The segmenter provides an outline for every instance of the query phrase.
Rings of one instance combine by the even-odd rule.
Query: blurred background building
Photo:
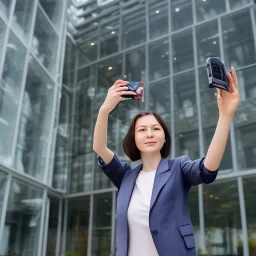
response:
[[[109,117],[108,146],[123,160],[135,167],[138,163],[131,163],[122,150],[122,142],[132,118],[139,111],[152,110],[161,115],[168,125],[172,134],[171,158],[187,153],[193,160],[206,154],[218,120],[215,90],[208,88],[205,60],[211,56],[220,56],[229,70],[231,66],[235,67],[238,74],[241,103],[232,123],[228,143],[217,180],[213,185],[193,187],[190,193],[190,205],[196,240],[198,255],[256,255],[256,40],[256,6],[253,0],[69,0],[0,0],[0,219],[0,255],[46,256],[109,256],[115,245],[115,222],[116,190],[103,174],[96,164],[96,156],[92,149],[92,135],[98,111],[105,98],[108,88],[118,79],[145,82],[145,102],[129,101],[120,103]]]

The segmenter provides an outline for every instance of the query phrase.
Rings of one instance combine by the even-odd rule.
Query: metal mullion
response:
[[[194,70],[195,76],[195,81],[196,99],[198,118],[198,129],[199,147],[200,157],[203,157],[205,153],[204,145],[203,126],[202,115],[201,111],[200,90],[199,80],[198,65],[198,58],[196,32],[196,26],[193,26],[192,32],[193,42],[194,61],[195,71]],[[198,186],[198,200],[199,200],[198,204],[199,218],[200,240],[200,247],[202,254],[206,253],[205,230],[204,215],[204,211],[203,190],[203,186],[202,184]],[[196,17],[196,5],[195,0],[193,0],[192,3],[192,7],[194,23],[195,25]]]
[[[94,206],[94,196],[92,195],[90,195],[90,204],[89,219],[88,236],[87,254],[87,256],[91,256],[92,255],[91,250],[92,252],[92,240],[93,224],[93,216],[94,208],[93,210]]]
[[[33,12],[33,16],[31,22],[31,29],[29,37],[27,52],[26,54],[24,68],[23,73],[21,86],[20,93],[19,103],[18,108],[16,121],[15,125],[13,141],[12,142],[11,161],[12,161],[11,166],[13,166],[14,168],[15,162],[15,156],[16,148],[18,137],[19,128],[21,116],[21,113],[23,105],[23,98],[25,90],[27,74],[29,61],[29,57],[30,53],[29,50],[31,47],[33,35],[35,24],[37,9],[37,1],[39,0],[35,0],[35,4]]]
[[[47,247],[48,233],[49,216],[50,210],[50,204],[51,204],[49,199],[50,198],[46,197],[46,204],[45,213],[46,215],[44,221],[45,219],[44,227],[43,238],[42,253],[39,255],[46,256]]]
[[[0,241],[2,241],[1,238],[2,238],[5,222],[6,215],[7,211],[8,200],[10,191],[11,181],[12,176],[10,173],[7,177],[7,179],[5,191],[3,200],[2,209],[2,213],[1,217],[2,217],[0,220]]]
[[[40,228],[39,234],[38,249],[37,255],[40,256],[42,255],[42,248],[44,233],[44,225],[45,215],[47,200],[46,202],[47,198],[47,189],[44,189],[43,194],[43,202],[41,211]]]
[[[254,8],[250,8],[250,16],[252,27],[253,36],[254,40],[254,45],[255,51],[256,53],[256,21],[255,14],[255,10]]]
[[[59,205],[58,220],[58,224],[57,237],[57,241],[55,249],[55,256],[59,256],[60,254],[60,245],[61,235],[62,219],[62,211],[63,201],[61,198],[59,201]]]
[[[58,40],[59,40],[58,44],[58,48],[56,65],[55,69],[54,88],[55,88],[53,101],[51,115],[50,127],[49,134],[49,138],[48,147],[46,155],[46,162],[44,171],[44,175],[43,182],[48,185],[48,179],[50,175],[52,172],[49,167],[51,156],[53,144],[52,141],[56,139],[53,138],[54,133],[54,127],[56,114],[56,107],[59,102],[59,92],[58,88],[59,89],[57,81],[58,75],[59,64],[61,56],[60,57],[61,49],[61,39],[62,33],[58,34]],[[63,30],[64,24],[63,26],[64,16],[64,11],[66,0],[63,5],[62,16],[61,31]],[[48,172],[49,169],[51,173]]]
[[[246,213],[245,204],[244,193],[242,177],[238,177],[237,183],[238,185],[239,203],[240,207],[241,220],[243,243],[243,255],[249,255],[248,240],[248,233],[247,226]]]
[[[61,250],[61,254],[59,255],[66,255],[65,251],[66,247],[66,241],[67,235],[66,237],[67,232],[67,228],[68,214],[68,202],[69,204],[68,200],[64,200],[64,211],[63,226],[62,239]]]
[[[144,49],[145,53],[145,83],[147,87],[147,90],[145,90],[144,94],[144,111],[148,111],[149,107],[149,92],[150,88],[149,83],[149,42],[150,34],[149,36],[150,31],[149,26],[149,18],[148,11],[149,13],[148,1],[146,1],[145,4],[145,10],[146,18],[145,16],[146,34],[146,41]]]
[[[230,11],[230,5],[229,0],[225,0],[226,12],[229,13]]]
[[[38,2],[38,7],[42,12],[44,17],[45,17],[52,28],[57,35],[60,36],[59,32],[57,31],[53,23],[50,19],[45,11],[41,5],[39,1]]]

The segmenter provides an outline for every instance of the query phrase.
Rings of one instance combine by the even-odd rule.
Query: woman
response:
[[[141,160],[141,164],[133,169],[126,163],[120,162],[118,158],[107,146],[107,137],[108,115],[120,101],[127,100],[122,95],[135,95],[127,90],[126,81],[118,80],[109,90],[106,98],[99,111],[94,133],[93,150],[99,155],[97,163],[108,177],[118,189],[117,208],[116,241],[115,255],[120,256],[175,256],[196,255],[194,235],[190,217],[188,199],[188,192],[191,186],[203,183],[207,184],[213,182],[217,175],[219,166],[225,149],[231,122],[240,101],[236,73],[233,67],[228,75],[230,93],[217,89],[217,99],[219,111],[219,118],[214,136],[208,150],[206,157],[193,161],[187,156],[181,156],[171,160],[166,159],[169,154],[171,141],[169,131],[162,119],[156,114],[152,112],[139,113],[133,120],[127,135],[124,140],[123,145],[125,153],[132,161]]]

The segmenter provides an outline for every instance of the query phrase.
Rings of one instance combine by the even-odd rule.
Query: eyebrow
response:
[[[141,125],[137,127],[136,128],[136,129],[140,127],[147,127],[145,125]],[[158,125],[160,126],[160,124],[156,124],[152,125],[152,127]]]

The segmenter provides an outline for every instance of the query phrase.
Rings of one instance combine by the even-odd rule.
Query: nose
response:
[[[147,134],[147,138],[152,138],[153,136],[151,129],[148,129]]]

